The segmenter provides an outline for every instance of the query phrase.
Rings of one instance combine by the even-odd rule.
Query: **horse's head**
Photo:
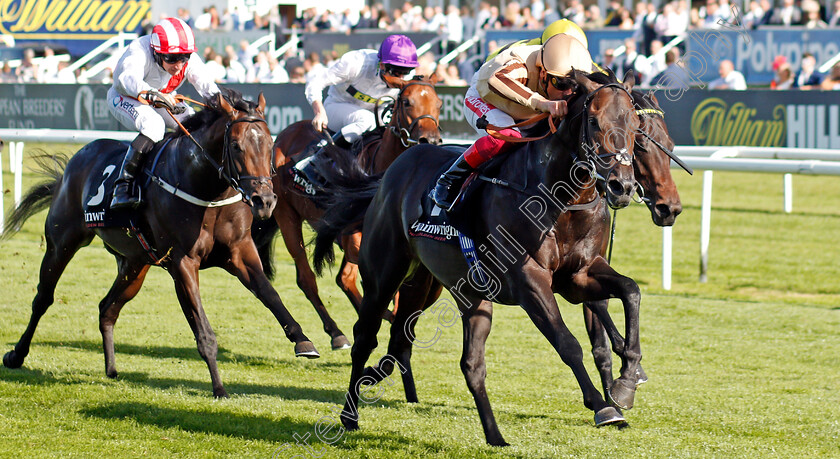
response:
[[[245,100],[236,92],[225,88],[216,98],[217,106],[225,115],[218,123],[224,122],[224,137],[221,146],[221,173],[231,186],[242,194],[244,200],[250,207],[255,218],[264,219],[270,217],[276,203],[277,197],[273,190],[271,179],[273,168],[271,164],[272,147],[273,143],[265,118],[265,98],[261,92],[257,104]]]
[[[672,226],[682,209],[679,195],[671,174],[669,151],[673,151],[674,143],[669,135],[664,119],[664,113],[659,106],[654,94],[646,94],[635,90],[632,94],[641,123],[640,130],[636,133],[635,144],[635,157],[634,164],[636,178],[641,187],[640,194],[650,210],[653,221],[657,226]]]
[[[597,82],[584,72],[574,71],[574,77],[578,84],[578,96],[574,97],[570,112],[580,110],[577,116],[581,117],[578,149],[583,151],[583,157],[593,166],[599,190],[605,193],[609,206],[615,209],[626,207],[630,202],[636,188],[633,166],[634,136],[639,127],[639,119],[635,111],[629,91],[632,89],[633,82],[619,83],[612,73],[605,82]]]
[[[406,81],[402,80],[394,81],[394,86],[399,88],[400,92],[394,104],[392,116],[388,128],[398,138],[405,149],[417,143],[442,144],[439,121],[442,102],[437,94],[432,80],[425,76]]]

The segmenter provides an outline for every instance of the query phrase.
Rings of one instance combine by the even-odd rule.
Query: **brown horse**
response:
[[[255,224],[254,235],[265,270],[270,276],[273,272],[271,250],[277,229],[281,231],[286,248],[294,260],[297,274],[297,284],[318,313],[324,326],[324,331],[330,336],[333,349],[350,348],[349,342],[327,311],[318,293],[316,278],[310,267],[305,248],[302,227],[304,221],[312,223],[320,219],[323,212],[312,199],[296,190],[289,172],[295,161],[294,156],[325,136],[314,130],[310,121],[306,120],[292,124],[278,135],[274,144],[274,163],[279,172],[273,180],[274,189],[280,198],[273,214],[273,225]],[[381,140],[367,144],[357,158],[358,164],[368,173],[381,173],[406,149],[418,143],[439,144],[441,140],[438,120],[442,103],[434,88],[434,80],[422,76],[408,81],[388,76],[388,82],[401,90],[394,103],[391,118],[382,135]],[[341,245],[345,252],[336,282],[357,310],[361,302],[361,296],[356,286],[358,271],[356,263],[361,234],[357,232],[342,237]]]
[[[216,338],[205,314],[199,294],[199,268],[221,267],[237,277],[277,318],[289,340],[295,343],[295,355],[313,358],[319,354],[287,310],[264,273],[250,230],[253,218],[269,218],[277,199],[270,185],[272,139],[264,118],[265,100],[261,93],[257,104],[245,100],[235,91],[223,88],[222,95],[206,101],[208,107],[187,120],[183,127],[192,134],[175,133],[161,148],[162,152],[145,173],[152,181],[146,192],[146,206],[130,216],[130,227],[91,227],[87,225],[83,203],[101,202],[106,194],[104,181],[114,182],[113,169],[126,151],[126,143],[102,139],[89,143],[65,163],[56,159],[54,164],[41,164],[52,179],[31,189],[11,216],[2,238],[17,232],[26,220],[41,209],[49,207],[45,225],[46,253],[42,261],[37,293],[33,301],[29,325],[12,351],[4,355],[3,362],[6,367],[19,369],[28,353],[37,324],[53,301],[56,284],[75,253],[99,236],[118,263],[118,274],[109,292],[99,304],[100,322],[107,377],[116,377],[113,330],[120,311],[140,290],[150,265],[162,266],[172,276],[180,305],[195,337],[199,353],[209,368],[214,396],[227,397],[218,371]]]
[[[401,305],[394,321],[388,359],[389,365],[408,359],[411,350],[410,329],[398,329],[398,324],[408,324],[410,315],[423,307],[432,293],[445,286],[454,294],[464,327],[464,350],[461,367],[477,406],[488,444],[506,445],[495,421],[485,387],[484,344],[490,329],[492,302],[520,305],[574,373],[583,393],[584,405],[595,412],[595,424],[602,425],[625,422],[619,411],[605,401],[583,368],[581,347],[562,322],[552,291],[559,291],[568,301],[578,302],[616,297],[624,303],[626,341],[622,356],[622,374],[607,394],[617,406],[632,407],[641,353],[638,330],[639,289],[635,282],[611,269],[606,263],[585,263],[573,250],[582,247],[595,259],[601,248],[598,229],[576,219],[570,228],[559,224],[566,214],[594,211],[606,201],[615,208],[627,205],[634,188],[631,150],[639,123],[627,89],[614,80],[602,86],[583,75],[576,75],[582,89],[569,100],[569,115],[557,133],[544,140],[532,142],[503,158],[496,176],[501,186],[484,186],[465,206],[462,216],[449,215],[465,224],[485,260],[470,268],[458,248],[425,238],[410,238],[408,226],[421,215],[418,205],[441,170],[454,160],[452,151],[431,146],[416,146],[397,159],[385,174],[375,195],[350,191],[327,212],[316,241],[316,267],[323,249],[329,250],[333,236],[366,209],[359,267],[366,288],[359,319],[354,328],[353,365],[342,421],[349,430],[358,428],[357,404],[361,385],[376,383],[363,366],[377,342],[378,316],[406,277],[413,275],[409,290],[400,290]],[[596,311],[612,337],[619,334],[604,308]],[[591,164],[590,172],[604,178],[598,188],[579,174]],[[411,370],[400,367],[404,380]]]

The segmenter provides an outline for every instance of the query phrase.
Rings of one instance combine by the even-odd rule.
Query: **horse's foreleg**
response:
[[[524,283],[530,284],[528,289],[523,289],[524,295],[520,300],[520,304],[540,331],[548,340],[558,353],[565,364],[571,368],[582,391],[585,406],[595,411],[595,422],[597,426],[625,422],[619,411],[607,403],[593,384],[582,362],[582,349],[578,341],[566,326],[560,314],[557,304],[549,286],[551,282],[547,279],[542,279],[533,276],[523,279]]]
[[[619,298],[623,302],[625,321],[625,335],[623,340],[607,311],[606,301],[591,303],[594,312],[605,328],[614,348],[622,360],[621,376],[613,382],[608,393],[610,400],[621,408],[628,409],[632,408],[636,385],[643,373],[640,368],[641,353],[639,331],[639,310],[641,295],[637,284],[630,278],[620,275],[608,265],[604,259],[598,257],[587,270],[574,276],[573,281],[585,297],[596,299]]]
[[[12,351],[5,354],[3,358],[3,364],[9,368],[20,368],[29,352],[32,339],[40,319],[54,301],[54,294],[57,283],[70,261],[78,250],[91,242],[94,235],[82,227],[77,229],[70,225],[65,226],[61,223],[56,224],[48,217],[46,226],[47,230],[45,235],[47,248],[41,264],[37,293],[32,303],[32,309],[29,324]],[[62,228],[62,232],[50,231],[54,228]]]
[[[607,303],[609,300],[600,300],[596,301],[584,302],[583,312],[585,325],[592,347],[592,353],[595,364],[600,376],[605,395],[613,383],[612,366],[612,355],[608,337],[604,327],[598,318],[593,312],[594,309],[602,307],[606,310],[607,304],[597,305],[594,303]]]
[[[218,398],[228,397],[222,383],[217,364],[217,345],[216,338],[203,309],[200,298],[198,276],[199,262],[185,257],[178,260],[174,260],[169,268],[170,274],[174,280],[175,288],[182,310],[194,334],[200,356],[205,360],[210,373],[214,396]]]
[[[292,210],[287,208],[287,203],[280,201],[277,207],[284,206],[285,211],[275,209],[275,214],[285,245],[295,264],[297,285],[316,310],[322,322],[325,331],[332,339],[332,349],[342,349],[349,348],[349,342],[327,311],[319,295],[316,278],[310,266],[304,246],[302,231],[302,223],[299,216]]]
[[[462,316],[463,328],[463,348],[460,366],[468,387],[475,401],[487,443],[494,446],[508,446],[500,432],[491,407],[485,384],[486,377],[485,350],[486,341],[491,329],[492,317],[492,303],[488,301],[475,301],[471,304],[459,305]]]
[[[302,328],[285,307],[279,295],[264,274],[259,256],[252,241],[247,241],[232,249],[232,258],[226,269],[234,275],[271,311],[282,327],[288,339],[295,344],[295,355],[299,357],[316,358],[320,356],[314,345],[303,332]],[[343,335],[339,335],[340,338],[346,339]],[[334,346],[337,338],[333,338]]]
[[[142,285],[149,268],[147,264],[130,264],[125,258],[117,257],[119,267],[117,276],[110,290],[100,303],[99,307],[100,315],[100,331],[102,336],[106,375],[110,378],[117,378],[117,373],[115,366],[115,355],[113,333],[114,325],[123,306],[137,295]]]
[[[358,402],[360,398],[361,386],[375,384],[376,379],[370,376],[364,377],[365,365],[373,350],[377,345],[377,335],[382,323],[381,318],[389,303],[400,286],[410,266],[410,258],[398,249],[399,241],[387,241],[393,234],[386,227],[382,234],[369,234],[370,241],[377,241],[377,247],[363,247],[360,260],[360,271],[365,283],[365,293],[359,311],[359,318],[354,326],[354,342],[351,352],[352,363],[350,380],[341,417],[342,422],[348,430],[358,430]]]

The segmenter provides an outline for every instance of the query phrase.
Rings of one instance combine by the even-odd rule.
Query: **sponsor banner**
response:
[[[840,149],[840,99],[837,92],[752,90],[744,91],[709,91],[693,89],[680,93],[681,97],[672,100],[663,92],[654,92],[664,111],[670,134],[677,145],[719,146],[734,145]],[[3,128],[34,129],[124,130],[108,111],[107,85],[0,84],[0,118]],[[246,98],[256,100],[262,91],[267,101],[266,116],[270,131],[275,136],[292,123],[313,117],[305,98],[302,84],[242,84],[228,86],[243,93]],[[436,87],[442,102],[440,121],[443,138],[473,140],[478,136],[465,122],[463,103],[466,87]],[[191,87],[182,93],[190,97],[197,98]]]
[[[19,46],[32,42],[55,42],[67,48],[73,56],[82,56],[106,40],[121,32],[132,33],[137,32],[142,20],[150,12],[150,2],[145,0],[0,0],[0,33],[12,35]]]
[[[339,56],[351,50],[366,49],[377,49],[381,43],[392,32],[373,30],[360,30],[348,35],[344,33],[302,33],[303,49],[305,53],[316,52],[323,56],[329,52],[336,51]],[[410,38],[415,45],[419,48],[424,44],[438,37],[436,32],[400,32]]]
[[[774,58],[779,55],[785,56],[794,70],[798,70],[803,54],[808,52],[814,55],[819,65],[833,57],[840,52],[840,29],[828,29],[822,30],[763,27],[755,30],[690,30],[687,39],[687,54],[682,57],[692,75],[697,81],[707,82],[718,78],[718,63],[724,59],[731,60],[736,68],[744,74],[748,84],[760,84],[767,85],[774,77],[772,66]]]

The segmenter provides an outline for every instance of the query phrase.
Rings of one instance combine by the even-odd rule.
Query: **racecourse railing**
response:
[[[700,282],[707,282],[711,223],[713,171],[728,171],[783,174],[784,200],[784,210],[789,214],[792,210],[792,174],[819,175],[840,175],[840,150],[763,147],[713,147],[677,146],[674,151],[692,168],[704,171],[701,211],[700,264]],[[11,171],[14,175],[14,187],[15,205],[20,202],[22,190],[22,162],[24,142],[30,141],[52,143],[73,143],[84,144],[100,138],[109,138],[124,141],[131,141],[137,133],[122,131],[90,131],[47,129],[0,129],[0,138],[9,143]],[[664,290],[671,290],[672,245],[672,227],[663,227],[662,286]],[[3,202],[0,198],[0,232],[4,223]],[[443,139],[447,143],[470,143],[462,139]],[[0,189],[3,189],[2,178],[2,152],[0,152]],[[672,163],[673,168],[680,167]]]

